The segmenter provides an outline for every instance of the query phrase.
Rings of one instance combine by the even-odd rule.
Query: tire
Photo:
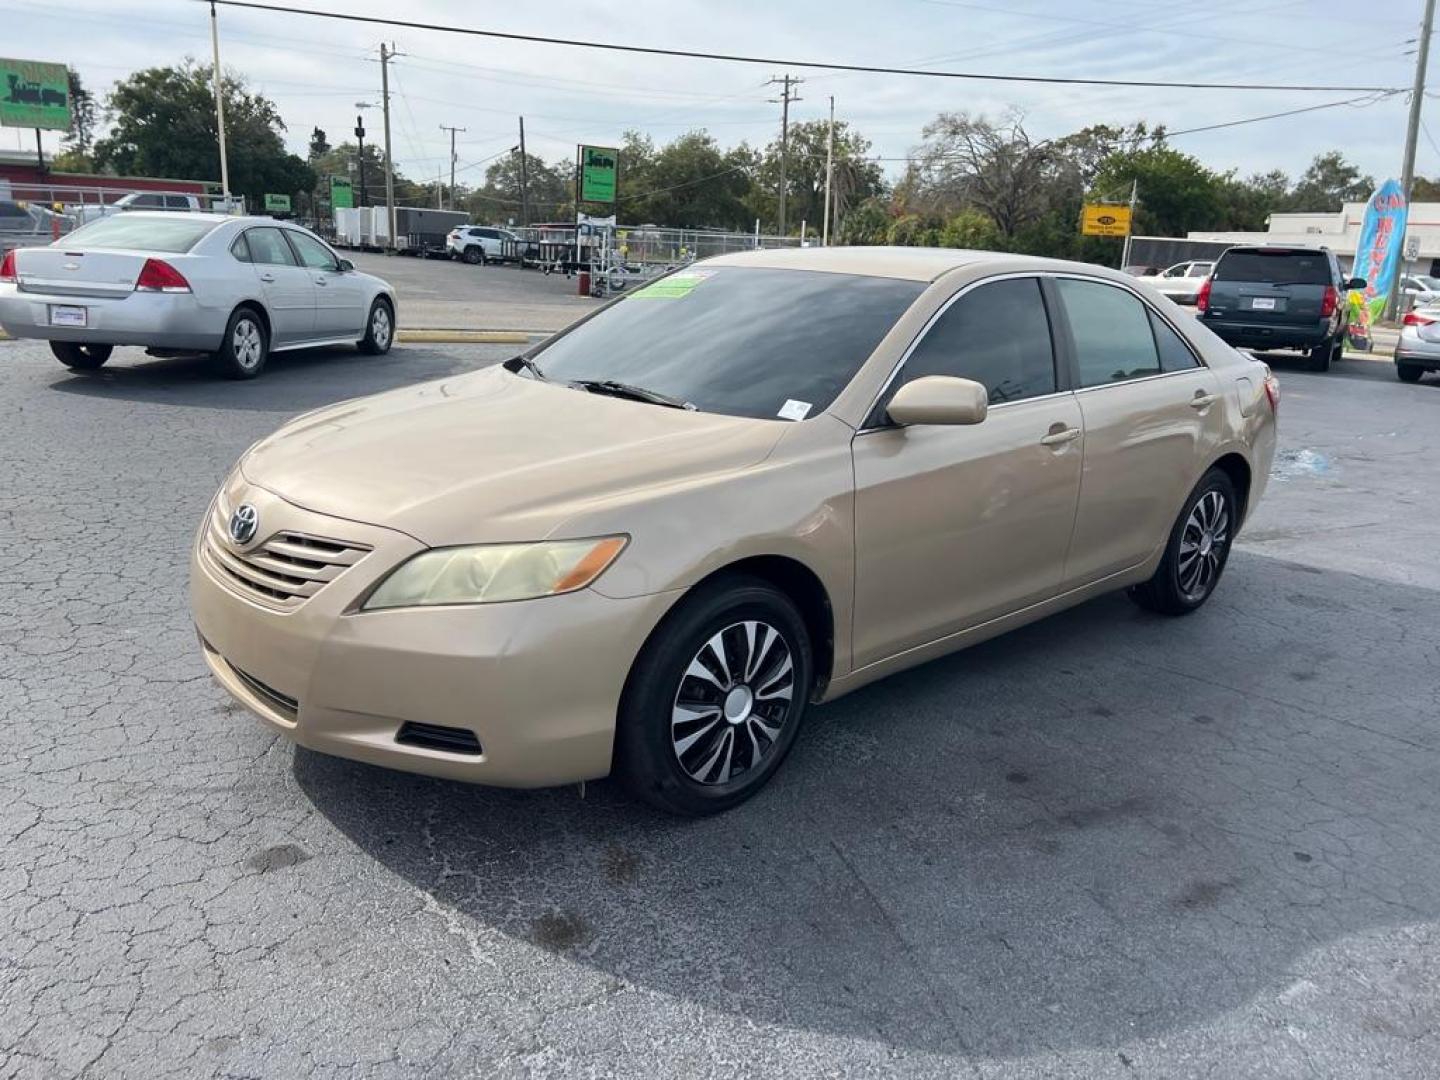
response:
[[[1397,375],[1400,381],[1407,383],[1418,383],[1424,374],[1424,369],[1416,365],[1397,363],[1396,368]]]
[[[227,324],[221,347],[213,355],[222,375],[227,378],[241,380],[256,378],[263,370],[269,353],[269,336],[264,321],[252,307],[242,307],[233,312]]]
[[[1313,372],[1325,372],[1329,370],[1334,349],[1334,343],[1328,341],[1316,346],[1309,351],[1307,369]]]
[[[483,250],[476,246],[472,245],[464,249],[461,257],[464,262],[470,265],[483,264],[484,260],[484,255]]]
[[[1331,363],[1338,363],[1344,361],[1344,351],[1346,336],[1344,331],[1335,338],[1332,347],[1331,358]]]
[[[393,343],[395,330],[393,308],[385,298],[381,297],[374,301],[367,316],[365,336],[356,344],[361,352],[370,355],[383,355],[389,351]]]
[[[97,370],[105,364],[111,356],[114,347],[110,345],[52,341],[50,347],[53,354],[59,361],[72,370],[83,371]]]
[[[1139,607],[1162,614],[1179,615],[1189,614],[1199,609],[1213,593],[1224,571],[1239,518],[1234,487],[1228,475],[1219,469],[1211,469],[1204,476],[1188,498],[1172,529],[1164,554],[1154,574],[1148,581],[1127,590],[1127,594]],[[1191,544],[1189,552],[1181,550]]]
[[[651,636],[631,668],[617,719],[615,774],[634,796],[666,812],[684,816],[702,816],[730,809],[754,795],[771,779],[793,744],[804,717],[813,680],[812,647],[803,617],[786,595],[760,579],[739,575],[715,580],[683,599]],[[720,676],[722,653],[726,674]]]

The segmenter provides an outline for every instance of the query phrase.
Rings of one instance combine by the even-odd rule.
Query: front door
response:
[[[1084,440],[1079,405],[1059,377],[1043,293],[1036,277],[1016,277],[982,283],[960,294],[928,329],[904,363],[865,429],[853,438],[856,538],[855,666],[862,667],[1053,596],[1059,589],[1075,515]],[[977,426],[896,426],[884,421],[883,406],[889,395],[910,379],[936,374],[972,378],[989,389],[989,416]]]
[[[285,232],[292,243],[303,267],[310,271],[315,287],[316,319],[315,338],[347,338],[357,340],[364,334],[367,292],[358,275],[341,271],[338,258],[321,242],[308,234],[291,229]]]
[[[1074,347],[1076,392],[1085,428],[1084,466],[1074,535],[1066,571],[1067,587],[1078,587],[1141,564],[1165,542],[1184,501],[1220,445],[1224,416],[1220,382],[1164,319],[1124,287],[1091,279],[1059,278],[1055,280]]]
[[[299,265],[296,256],[278,227],[262,226],[249,229],[244,233],[254,271],[259,281],[270,316],[272,346],[285,346],[312,339],[315,335],[315,291],[312,272]]]

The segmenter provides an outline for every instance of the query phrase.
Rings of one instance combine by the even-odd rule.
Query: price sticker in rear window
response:
[[[713,275],[714,271],[695,270],[676,273],[647,285],[632,295],[638,299],[680,299],[687,296],[706,280]]]

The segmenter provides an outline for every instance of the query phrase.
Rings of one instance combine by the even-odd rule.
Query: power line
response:
[[[1396,89],[1389,87],[1244,83],[1182,82],[1163,80],[1134,80],[1020,75],[932,70],[707,52],[525,34],[301,8],[280,8],[247,0],[213,0],[216,5],[345,21],[548,45],[693,59],[867,73],[1011,83],[1030,83],[1119,87],[1257,91],[1389,93]]]

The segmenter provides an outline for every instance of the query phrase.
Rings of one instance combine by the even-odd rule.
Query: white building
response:
[[[1355,255],[1367,201],[1345,203],[1341,210],[1334,212],[1277,213],[1270,215],[1266,232],[1220,232],[1190,231],[1187,239],[1215,243],[1326,246],[1336,253],[1347,270]],[[1413,245],[1418,241],[1418,255],[1406,266],[1407,271],[1430,274],[1440,270],[1440,203],[1420,202],[1410,204],[1406,233],[1407,241]]]

